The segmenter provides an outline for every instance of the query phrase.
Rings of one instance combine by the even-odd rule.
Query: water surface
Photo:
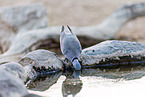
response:
[[[145,92],[144,94],[145,86],[145,67],[143,66],[136,66],[138,67],[125,68],[105,69],[97,69],[99,68],[91,69],[84,69],[81,71],[73,71],[69,72],[67,71],[58,73],[54,75],[51,75],[43,76],[43,78],[40,78],[28,85],[29,91],[30,93],[34,93],[45,97],[88,97],[98,97],[96,96],[105,97],[145,97]]]

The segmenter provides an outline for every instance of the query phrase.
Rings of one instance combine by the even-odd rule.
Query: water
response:
[[[145,86],[145,67],[141,66],[137,66],[139,67],[130,68],[126,68],[106,69],[84,69],[81,71],[74,71],[68,72],[68,71],[61,73],[63,72],[58,73],[54,75],[49,75],[38,79],[28,85],[28,88],[30,88],[29,92],[32,93],[40,95],[46,97],[74,97],[72,96],[79,97],[95,97],[99,96],[104,97],[145,97],[145,92],[144,94]]]

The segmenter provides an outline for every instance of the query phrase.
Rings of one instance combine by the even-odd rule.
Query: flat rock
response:
[[[27,54],[19,60],[19,63],[23,66],[25,66],[25,70],[28,75],[30,78],[34,76],[39,76],[37,75],[41,74],[39,75],[44,74],[54,73],[63,69],[63,64],[59,58],[55,55],[56,54],[52,52],[47,50],[42,50],[43,49],[39,50],[36,50],[31,52]]]
[[[99,66],[103,65],[105,66],[109,65],[126,64],[136,63],[140,62],[144,62],[145,58],[144,60],[145,54],[145,45],[137,42],[120,41],[114,40],[107,40],[109,41],[105,41],[95,45],[82,50],[82,52],[80,58],[82,62],[82,65],[85,66],[90,66],[101,65]]]

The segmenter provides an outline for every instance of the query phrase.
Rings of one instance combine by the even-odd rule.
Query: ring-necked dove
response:
[[[75,70],[81,70],[81,66],[78,60],[78,59],[80,55],[82,50],[81,45],[78,39],[75,34],[72,33],[72,31],[68,25],[67,26],[66,30],[64,26],[62,26],[62,28],[60,38],[60,42],[61,50],[62,54],[70,61],[71,61],[73,65]]]

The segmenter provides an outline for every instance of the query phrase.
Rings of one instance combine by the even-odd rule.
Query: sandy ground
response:
[[[98,24],[111,14],[115,9],[123,4],[127,3],[144,2],[145,2],[144,0],[22,0],[1,0],[0,3],[0,7],[6,6],[21,5],[30,4],[38,2],[42,2],[47,7],[49,23],[50,26],[55,25],[65,25],[82,26],[94,25]],[[145,17],[140,17],[142,18],[138,18],[126,24],[117,35],[117,39],[123,39],[133,41],[139,41],[143,43],[145,43],[145,38],[144,40],[145,34]]]

